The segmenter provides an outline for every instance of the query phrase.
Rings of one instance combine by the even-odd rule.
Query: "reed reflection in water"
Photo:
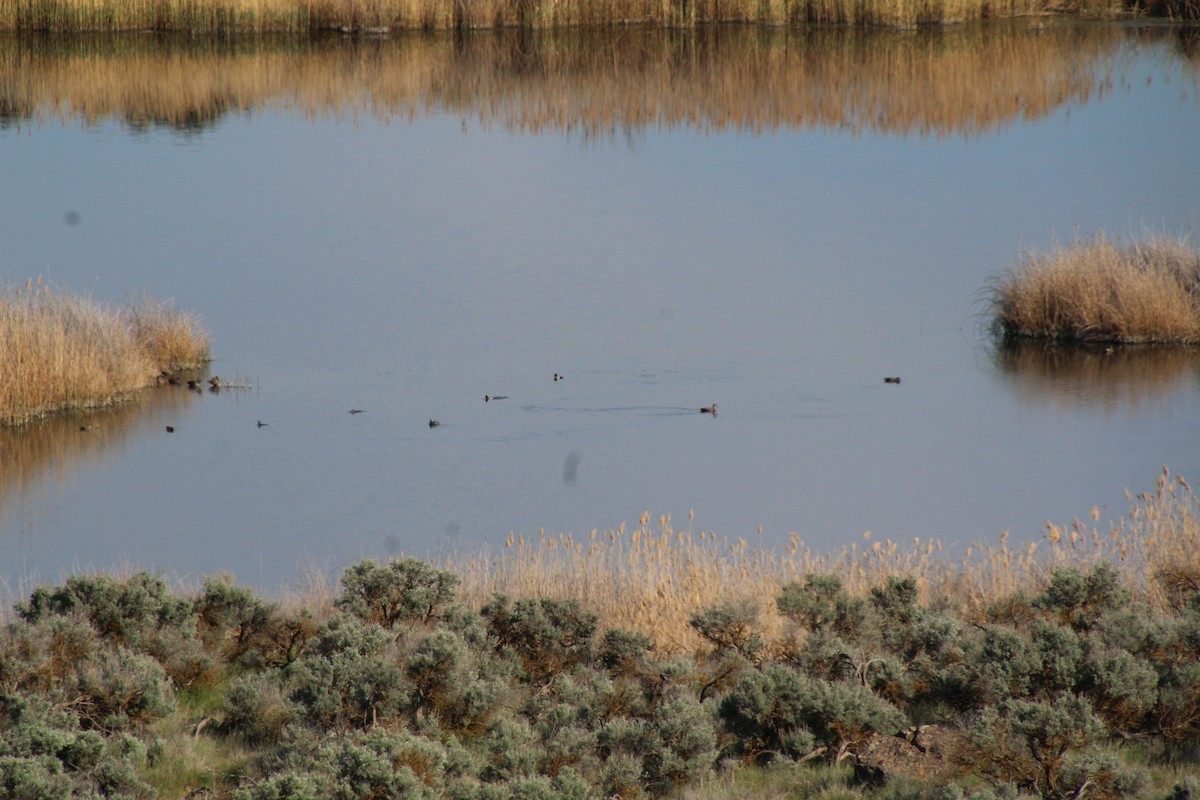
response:
[[[64,413],[0,431],[0,516],[38,514],[36,499],[42,486],[48,483],[66,484],[71,473],[84,468],[101,466],[141,435],[154,431],[164,432],[166,425],[177,425],[191,414],[194,406],[201,398],[198,394],[183,387],[164,386],[139,392],[131,401],[102,410]],[[26,504],[35,504],[34,508],[26,510]]]
[[[1200,348],[1177,346],[1084,346],[1025,340],[1004,343],[997,347],[994,357],[997,367],[1023,399],[1065,410],[1094,409],[1108,414],[1152,408],[1179,392],[1200,390]]]
[[[0,122],[5,124],[121,120],[136,130],[163,124],[182,131],[201,130],[230,114],[282,108],[308,118],[413,119],[435,110],[516,131],[566,130],[588,137],[612,136],[632,129],[686,127],[709,131],[811,129],[931,136],[972,136],[1018,122],[1029,122],[1111,90],[1113,66],[1128,55],[1121,45],[1136,37],[1162,39],[1186,35],[1168,28],[1139,31],[1117,26],[1051,25],[1031,36],[1026,22],[1010,22],[907,33],[834,29],[711,28],[688,33],[633,29],[615,35],[585,31],[459,35],[414,35],[347,42],[341,39],[186,40],[140,36],[0,39]]]

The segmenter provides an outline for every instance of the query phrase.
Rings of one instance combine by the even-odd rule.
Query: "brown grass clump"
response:
[[[1049,254],[1028,254],[1019,266],[999,281],[993,291],[993,305],[999,325],[1007,336],[1086,342],[1200,344],[1200,253],[1185,240],[1158,235],[1127,243],[1112,242],[1101,233],[1088,240],[1054,248]]]
[[[1172,479],[1164,469],[1155,492],[1130,497],[1131,513],[1104,531],[1098,527],[1099,509],[1093,509],[1091,525],[1076,520],[1066,528],[1049,523],[1043,541],[1012,548],[1006,532],[997,543],[973,547],[957,562],[942,558],[940,543],[915,539],[906,546],[889,540],[873,542],[870,534],[836,553],[816,555],[793,534],[791,544],[781,552],[753,548],[742,538],[730,544],[711,533],[676,530],[665,516],[653,527],[646,513],[634,530],[595,531],[578,541],[570,534],[549,537],[543,532],[531,541],[511,534],[501,555],[485,554],[463,561],[447,560],[438,565],[462,576],[461,600],[477,608],[499,591],[514,596],[574,599],[601,617],[601,625],[639,631],[651,637],[662,652],[689,653],[702,649],[703,643],[688,622],[698,611],[725,603],[748,604],[758,611],[757,623],[770,647],[786,645],[788,626],[774,604],[782,586],[811,574],[835,574],[852,595],[863,596],[891,576],[916,578],[924,602],[944,597],[958,604],[965,619],[982,619],[988,607],[1017,592],[1036,593],[1044,587],[1051,567],[1073,565],[1086,568],[1104,558],[1117,565],[1135,596],[1160,609],[1177,608],[1200,583],[1200,503],[1183,477]]]
[[[209,360],[209,336],[200,330],[194,317],[148,299],[137,300],[125,309],[111,308],[41,282],[37,282],[27,281],[24,289],[0,291],[0,425],[14,425],[61,410],[106,406],[126,399],[135,391],[154,384],[162,371],[200,366]]]
[[[160,369],[197,369],[210,361],[210,339],[208,334],[200,328],[198,317],[194,314],[177,310],[169,303],[143,296],[131,302],[126,311],[125,317],[140,350]]]

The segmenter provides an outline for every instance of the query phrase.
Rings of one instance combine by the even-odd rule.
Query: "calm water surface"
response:
[[[81,434],[79,416],[0,432],[0,574],[10,583],[57,580],[72,569],[135,565],[185,577],[224,571],[268,590],[289,584],[308,560],[336,570],[362,557],[476,552],[516,534],[605,531],[650,515],[772,548],[796,533],[816,550],[837,549],[869,530],[879,539],[937,538],[952,549],[1010,532],[1019,541],[1040,539],[1046,521],[1126,512],[1125,491],[1148,491],[1164,465],[1190,478],[1200,474],[1200,356],[1187,352],[999,351],[986,333],[985,286],[1027,251],[1093,233],[1194,232],[1200,212],[1200,61],[1197,42],[1173,28],[1007,26],[918,35],[734,31],[693,36],[628,32],[608,39],[487,37],[242,44],[222,50],[138,38],[62,44],[0,40],[0,283],[41,276],[107,302],[144,292],[198,312],[215,340],[212,373],[248,386],[215,394],[163,387],[130,406],[87,419],[100,427]]]

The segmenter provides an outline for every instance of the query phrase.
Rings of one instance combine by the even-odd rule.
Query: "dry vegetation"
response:
[[[1027,255],[1014,271],[1003,277],[994,288],[993,304],[998,322],[1006,336],[1085,342],[1200,344],[1200,252],[1186,240],[1157,234],[1140,241],[1116,242],[1101,234],[1090,239],[1055,248],[1048,253]]]
[[[1172,608],[1200,587],[1200,502],[1182,476],[1172,479],[1164,469],[1154,492],[1130,496],[1130,514],[1106,527],[1100,527],[1098,509],[1093,509],[1091,523],[1077,520],[1066,526],[1048,524],[1043,542],[1010,548],[1007,532],[995,543],[969,547],[960,562],[946,558],[938,541],[874,541],[868,536],[836,553],[815,554],[795,536],[783,552],[752,547],[742,538],[731,544],[711,533],[676,530],[667,516],[653,524],[645,514],[636,530],[594,531],[580,540],[570,535],[525,537],[510,536],[502,553],[439,565],[462,576],[462,600],[477,608],[498,592],[523,597],[572,598],[599,615],[605,624],[647,633],[662,651],[692,653],[702,644],[689,620],[703,608],[727,602],[753,604],[768,640],[778,643],[788,627],[774,604],[782,586],[811,574],[835,574],[852,595],[863,596],[891,576],[916,578],[926,601],[936,597],[953,597],[968,618],[1012,593],[1039,591],[1050,568],[1065,565],[1091,566],[1103,558],[1117,564],[1129,586],[1156,609]]]
[[[122,309],[109,307],[44,283],[28,281],[24,287],[0,292],[0,425],[12,425],[62,410],[100,407],[124,400],[138,390],[154,384],[163,371],[203,366],[209,360],[209,340],[193,315],[178,311],[169,305],[142,297]]]
[[[341,31],[379,34],[394,29],[494,29],[518,27],[536,29],[634,24],[675,28],[727,22],[751,22],[765,24],[829,23],[910,28],[923,24],[958,23],[970,20],[1056,13],[1093,17],[1126,14],[1131,7],[1121,0],[1082,0],[1067,6],[1047,0],[871,0],[582,0],[569,3],[546,0],[261,0],[251,4],[238,0],[207,0],[155,2],[140,0],[0,0],[0,30],[69,32],[143,30],[233,34],[238,33]],[[1188,9],[1195,0],[1177,0],[1172,4]]]

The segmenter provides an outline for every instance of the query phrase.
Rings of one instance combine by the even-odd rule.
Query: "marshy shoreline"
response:
[[[578,0],[568,3],[551,0],[261,0],[250,5],[239,0],[166,0],[150,3],[122,0],[0,0],[0,31],[93,32],[148,31],[219,35],[338,32],[379,36],[402,30],[556,29],[582,27],[644,26],[672,29],[693,28],[717,24],[879,26],[904,29],[988,19],[1053,16],[1089,19],[1122,19],[1151,16],[1180,20],[1200,20],[1200,3],[1196,0],[1085,0],[1065,6],[1052,0],[1008,0],[1002,4],[984,0],[707,0]]]
[[[875,798],[1010,800],[1023,797],[1194,798],[1200,757],[1200,508],[1188,482],[1164,471],[1154,491],[1131,497],[1131,513],[1108,529],[1093,521],[1047,527],[1043,541],[1013,550],[1004,539],[955,564],[927,545],[879,542],[816,558],[799,545],[774,553],[674,529],[668,519],[572,541],[568,536],[510,540],[503,553],[454,564],[405,558],[349,565],[335,589],[328,575],[272,600],[219,575],[183,590],[148,572],[81,574],[28,591],[0,626],[0,781],[21,796],[252,800],[394,797],[505,800],[536,798]]]

